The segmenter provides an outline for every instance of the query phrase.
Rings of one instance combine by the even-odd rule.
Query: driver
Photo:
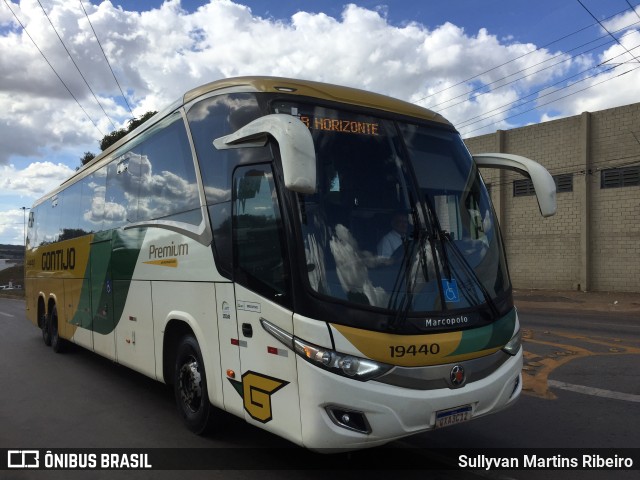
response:
[[[392,229],[381,239],[377,246],[377,252],[380,257],[386,258],[390,258],[397,249],[402,246],[407,236],[409,228],[409,223],[407,214],[400,212],[396,212],[391,219],[391,225]]]

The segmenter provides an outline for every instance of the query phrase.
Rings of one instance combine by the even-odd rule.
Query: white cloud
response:
[[[23,212],[17,208],[9,211],[0,211],[0,244],[23,244],[24,240],[24,226],[25,218]],[[25,214],[28,215],[28,210]]]
[[[640,95],[640,69],[637,61],[633,59],[632,55],[640,56],[640,49],[637,45],[640,41],[640,30],[631,30],[621,40],[622,45],[614,44],[597,57],[597,63],[601,65],[602,73],[595,75],[592,71],[590,79],[586,75],[579,80],[573,81],[571,86],[563,90],[550,89],[542,93],[546,95],[539,103],[545,103],[555,100],[549,107],[552,111],[543,115],[542,121],[554,119],[587,111],[592,112],[638,102]]]
[[[2,195],[7,195],[11,194],[25,196],[31,198],[37,197],[58,186],[75,171],[62,163],[55,164],[51,162],[36,162],[31,164],[25,169],[16,169],[14,165],[10,165],[0,166],[0,191]]]
[[[156,9],[140,13],[124,11],[107,0],[95,6],[84,2],[92,23],[123,87],[129,92],[137,114],[161,108],[190,88],[222,77],[253,74],[298,77],[348,85],[415,101],[440,89],[535,49],[533,44],[505,44],[485,30],[470,36],[460,27],[447,23],[433,30],[415,22],[399,27],[391,25],[384,16],[384,10],[371,10],[351,4],[345,6],[340,19],[321,13],[298,12],[287,22],[254,16],[248,7],[228,0],[210,1],[191,14],[184,11],[177,0],[171,0]],[[54,148],[77,144],[92,144],[112,128],[69,59],[37,2],[22,0],[14,9],[40,47],[99,128],[95,128],[72,99],[21,29],[7,30],[0,38],[0,123],[1,163],[7,163],[13,155],[37,156],[43,147]],[[45,5],[51,19],[65,39],[67,47],[112,119],[121,127],[128,119],[117,88],[82,10],[73,2],[54,0]],[[545,82],[567,69],[565,64],[530,77],[520,87],[510,86],[480,102],[461,105],[451,116],[463,119],[479,113],[484,103],[493,104],[518,95],[522,89]],[[478,80],[487,83],[551,57],[552,53],[542,50],[482,75]],[[437,103],[451,97],[453,90],[429,99],[421,104]],[[12,21],[5,8],[0,21]]]

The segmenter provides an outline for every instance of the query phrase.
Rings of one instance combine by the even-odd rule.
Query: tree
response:
[[[127,128],[116,129],[103,137],[99,144],[101,151],[105,151],[105,150],[139,126],[155,115],[158,111],[149,111],[140,117],[129,120]],[[84,156],[80,158],[83,166],[97,156],[91,152],[85,152]]]
[[[96,155],[93,153],[88,151],[84,153],[84,154],[81,158],[81,165],[84,165],[88,163],[95,158]]]

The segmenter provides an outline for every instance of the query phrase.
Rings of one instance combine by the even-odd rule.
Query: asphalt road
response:
[[[77,347],[59,355],[44,346],[39,330],[24,318],[24,301],[0,298],[0,438],[0,448],[225,448],[233,451],[247,447],[275,447],[284,458],[305,453],[284,440],[248,425],[241,420],[226,414],[222,416],[219,431],[204,437],[194,436],[183,427],[176,413],[172,393],[163,385]],[[611,318],[606,315],[555,316],[548,314],[521,313],[521,322],[525,337],[524,393],[517,405],[501,413],[437,431],[417,435],[376,450],[374,455],[392,455],[394,450],[415,447],[410,455],[423,455],[425,462],[438,463],[438,455],[428,453],[433,448],[546,448],[550,449],[575,448],[640,448],[640,373],[637,368],[640,352],[640,320],[632,317]],[[533,471],[465,472],[451,471],[405,472],[401,475],[411,478],[508,479],[553,478],[636,478],[637,472]],[[176,478],[178,472],[115,472],[111,471],[73,472],[29,472],[3,471],[0,478]],[[257,472],[250,470],[188,472],[188,478],[300,478],[300,471]],[[303,472],[305,478],[326,478],[330,471]]]

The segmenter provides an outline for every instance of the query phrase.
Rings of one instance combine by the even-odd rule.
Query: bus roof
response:
[[[236,87],[248,87],[257,92],[287,93],[371,108],[451,125],[444,117],[428,109],[400,100],[387,96],[358,89],[313,81],[264,76],[248,76],[217,80],[193,89],[186,93],[183,100],[185,104],[201,96],[219,90]]]

